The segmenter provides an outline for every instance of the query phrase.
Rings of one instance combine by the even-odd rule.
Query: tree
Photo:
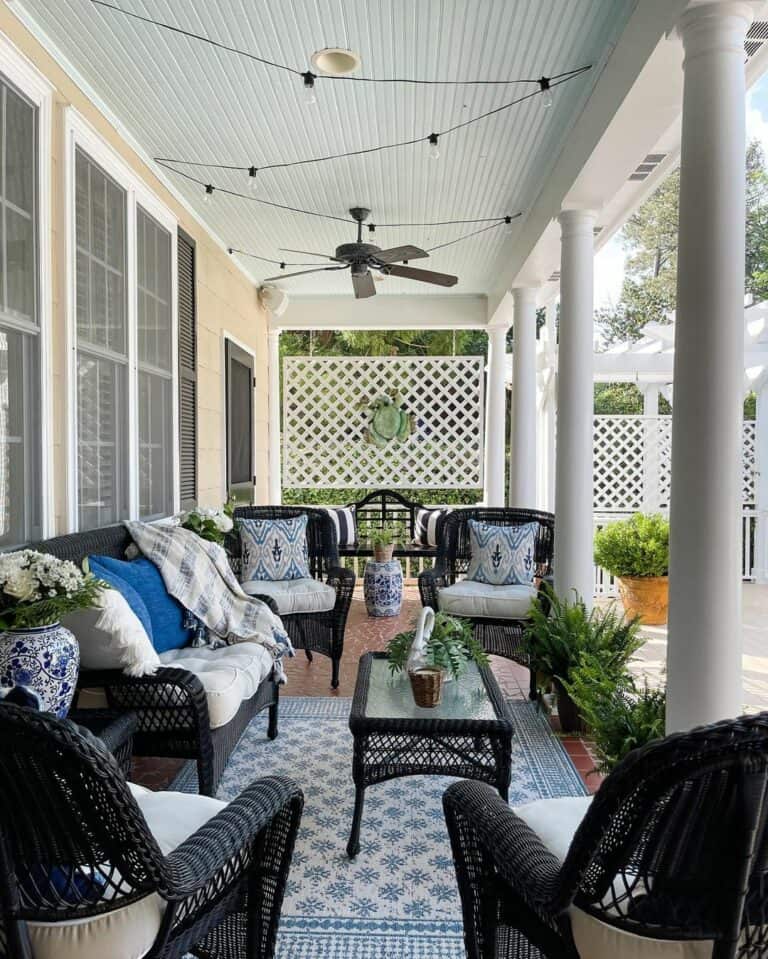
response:
[[[676,304],[679,172],[675,169],[627,222],[621,234],[626,251],[625,276],[619,302],[614,308],[598,310],[597,319],[607,344],[640,338],[643,326],[650,322],[669,323]],[[749,144],[746,155],[746,240],[745,291],[753,294],[757,300],[768,298],[768,173],[764,151],[756,140]]]

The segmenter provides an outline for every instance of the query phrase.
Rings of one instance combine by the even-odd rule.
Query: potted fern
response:
[[[524,646],[530,658],[530,667],[536,674],[540,690],[552,684],[557,697],[557,707],[561,728],[565,733],[582,731],[583,725],[578,706],[570,695],[569,682],[585,656],[590,655],[598,662],[606,681],[615,681],[622,673],[626,664],[643,643],[639,635],[639,625],[636,619],[627,620],[612,608],[587,610],[585,603],[578,597],[572,601],[560,599],[552,590],[547,590],[545,597],[536,599],[532,605],[529,624],[524,635]]]
[[[661,514],[649,515],[638,513],[628,519],[609,524],[595,534],[594,554],[595,562],[616,577],[624,609],[629,616],[638,617],[645,625],[661,625],[667,622],[668,601],[669,523]]]
[[[471,623],[467,620],[424,608],[414,629],[399,633],[389,641],[386,650],[392,674],[407,669],[416,705],[424,707],[435,707],[441,702],[443,682],[448,678],[458,679],[469,660],[478,665],[488,665],[488,656],[474,637]]]

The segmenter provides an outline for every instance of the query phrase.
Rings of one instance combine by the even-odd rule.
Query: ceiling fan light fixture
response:
[[[361,65],[361,57],[359,53],[348,49],[340,48],[325,48],[313,53],[311,57],[312,66],[321,74],[328,76],[347,76],[357,71]]]

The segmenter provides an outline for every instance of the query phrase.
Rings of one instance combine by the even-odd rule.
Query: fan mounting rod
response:
[[[358,223],[358,231],[357,242],[359,245],[362,241],[362,226],[363,222],[370,214],[370,209],[361,207],[354,207],[349,210],[351,216]]]

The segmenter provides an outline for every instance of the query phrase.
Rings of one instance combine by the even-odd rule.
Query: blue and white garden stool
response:
[[[365,568],[364,579],[364,594],[368,615],[375,617],[390,617],[397,616],[401,611],[403,596],[403,577],[402,568],[399,560],[394,559],[384,562],[368,561]]]

